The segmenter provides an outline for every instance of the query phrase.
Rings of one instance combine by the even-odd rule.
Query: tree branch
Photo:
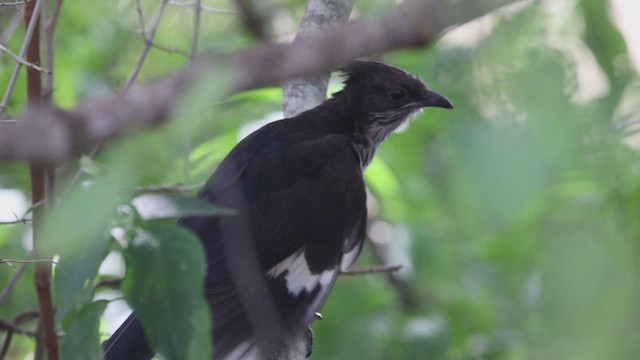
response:
[[[164,13],[165,8],[167,4],[167,0],[163,0],[148,33],[145,27],[144,17],[140,0],[136,0],[136,11],[138,12],[140,24],[140,31],[144,41],[143,49],[133,70],[125,82],[123,89],[126,91],[131,87],[137,77],[152,46],[156,31],[160,23],[160,21]]]
[[[482,0],[438,1],[432,0],[404,4],[388,15],[376,21],[370,20],[353,21],[340,28],[325,32],[321,35],[303,38],[291,44],[263,44],[251,49],[221,56],[210,55],[203,57],[192,66],[176,76],[165,78],[144,86],[133,87],[127,93],[100,100],[87,102],[68,112],[49,108],[34,109],[23,116],[22,121],[0,123],[0,159],[35,162],[48,164],[59,163],[98,142],[161,124],[169,118],[174,103],[187,85],[209,72],[234,75],[229,93],[278,84],[286,80],[306,75],[317,74],[336,67],[356,58],[400,48],[425,46],[434,42],[447,27],[481,16],[516,0]]]
[[[9,100],[14,89],[22,66],[22,62],[17,61],[7,87],[1,103],[0,104],[0,114],[1,116],[8,107]],[[39,22],[31,22],[27,27],[26,33],[18,56],[20,59],[24,59],[30,45],[33,37],[38,37],[39,27]],[[37,0],[36,2],[28,2],[25,7],[25,11],[31,11],[35,16],[39,16],[41,4],[41,0]],[[26,62],[36,65],[40,65],[28,60],[28,55]]]
[[[341,271],[340,275],[352,276],[361,275],[371,274],[388,273],[396,272],[402,269],[403,265],[380,265],[378,266],[373,266],[365,268],[361,268],[351,269],[347,271]]]
[[[38,299],[40,320],[42,325],[41,336],[49,360],[58,360],[58,341],[55,329],[55,319],[51,288],[51,263],[38,261],[35,265],[34,284]],[[34,3],[30,2],[25,6],[24,19],[28,29],[33,32],[26,49],[26,60],[30,63],[38,65],[41,63],[40,46],[40,14],[38,6],[41,4],[41,0]],[[31,163],[30,170],[32,205],[47,201],[47,177],[50,173],[46,167],[39,164]],[[28,108],[43,106],[42,76],[40,72],[32,68],[27,68],[27,90]],[[46,206],[38,206],[33,208],[32,224],[33,232],[33,252],[35,258],[45,258],[42,249],[42,234],[46,213]]]
[[[323,102],[326,98],[327,88],[330,76],[330,72],[326,72],[316,75],[311,75],[293,79],[283,83],[283,110],[285,117],[291,117],[316,106]],[[345,23],[350,15],[353,5],[353,0],[309,0],[305,13],[296,36],[296,41],[311,36],[317,36],[324,31],[327,31]]]
[[[22,264],[14,274],[6,285],[0,293],[0,305],[2,304],[11,292],[15,285],[23,274],[26,269],[27,264]]]

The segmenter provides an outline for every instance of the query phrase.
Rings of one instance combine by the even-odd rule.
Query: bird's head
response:
[[[339,70],[343,73],[345,88],[340,92],[349,98],[350,105],[354,107],[362,115],[355,119],[355,130],[356,144],[362,148],[361,155],[366,157],[363,160],[364,165],[368,164],[375,150],[388,135],[425,107],[436,107],[453,109],[452,103],[443,96],[431,90],[421,81],[416,77],[398,68],[376,62],[354,61]]]

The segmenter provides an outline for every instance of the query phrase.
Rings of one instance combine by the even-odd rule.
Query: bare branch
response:
[[[56,262],[50,259],[12,259],[0,258],[0,264],[7,263],[20,263],[24,264],[35,263],[51,263],[55,264]]]
[[[21,1],[14,1],[10,2],[6,1],[0,1],[0,6],[15,6],[25,4],[32,1],[33,0],[25,0]]]
[[[230,92],[239,91],[277,84],[285,80],[311,74],[317,74],[345,63],[355,58],[400,48],[425,46],[434,42],[445,28],[483,15],[515,0],[461,0],[444,2],[436,6],[430,1],[406,4],[377,21],[355,21],[317,36],[310,36],[290,44],[264,44],[254,48],[222,56],[205,56],[177,76],[162,79],[150,84],[133,88],[126,93],[101,100],[87,102],[68,112],[46,108],[35,109],[24,115],[21,122],[0,123],[0,158],[13,160],[46,163],[58,163],[98,142],[160,124],[168,119],[176,99],[186,86],[204,74],[213,73],[233,77]]]
[[[191,58],[190,54],[182,50],[168,46],[162,45],[155,42],[147,38],[144,38],[145,41],[153,47],[163,51],[170,54],[176,54],[182,56],[186,58]]]
[[[329,72],[316,75],[310,75],[294,79],[284,82],[283,86],[283,110],[285,117],[291,117],[320,104],[326,98],[327,88],[330,76]],[[309,0],[305,13],[296,36],[296,41],[311,36],[317,35],[347,21],[353,6],[353,0]]]
[[[30,331],[21,329],[20,326],[39,317],[39,313],[37,309],[31,309],[23,312],[19,314],[11,321],[5,320],[0,317],[0,330],[6,331],[10,333],[14,333],[26,335],[30,337],[39,337],[39,331]],[[60,336],[58,333],[58,337]]]
[[[236,11],[213,8],[205,6],[200,6],[200,9],[204,12],[212,13],[217,14],[235,15],[239,14]],[[182,2],[183,1],[169,0],[169,4],[181,7],[189,8],[193,8],[196,6],[195,4]]]
[[[358,269],[352,269],[347,271],[343,271],[339,274],[341,275],[353,276],[358,275],[374,274],[385,273],[389,273],[396,272],[402,269],[403,265],[380,265],[378,266],[374,266],[366,268]]]
[[[0,34],[0,44],[7,44],[9,40],[17,29],[21,22],[22,15],[21,11],[21,7],[18,7],[9,20],[3,24],[3,28]]]
[[[8,103],[10,98],[12,94],[20,71],[23,64],[21,62],[17,62],[5,92],[2,102],[0,102],[0,115],[2,115],[7,108]],[[28,48],[35,31],[38,22],[34,21],[29,23],[18,57],[23,59],[27,53]],[[41,0],[37,0],[33,6],[33,11],[34,17],[38,17],[40,12]]]
[[[54,69],[54,36],[63,0],[56,0],[54,6],[52,13],[48,14],[45,23],[45,29],[44,33],[45,39],[45,64],[48,69]],[[53,95],[54,83],[54,73],[50,70],[45,78],[45,86],[44,91],[47,102],[50,103]]]
[[[152,46],[154,37],[167,4],[167,0],[162,1],[159,9],[148,33],[147,32],[145,26],[144,17],[140,0],[136,0],[136,11],[138,12],[141,29],[140,29],[144,42],[144,47],[132,72],[127,79],[123,87],[124,92],[129,89],[137,77],[147,56],[149,51]]]
[[[394,291],[403,310],[409,313],[414,311],[418,308],[420,303],[418,300],[414,290],[406,280],[400,277],[394,272],[387,271],[386,276],[391,289]],[[368,241],[372,246],[373,254],[382,265],[381,267],[391,266],[386,264],[388,256],[388,247],[373,241]]]
[[[200,28],[200,21],[202,9],[201,0],[194,0],[193,17],[193,26],[191,46],[191,50],[190,57],[192,63],[194,61],[198,53],[198,48]]]
[[[8,221],[0,221],[0,225],[9,225],[22,224],[26,224],[26,223],[31,221],[31,219],[23,218],[16,218],[16,220]]]
[[[22,264],[14,274],[7,284],[0,293],[0,305],[1,305],[11,292],[13,288],[17,282],[24,273],[26,269],[27,264]]]
[[[50,70],[44,69],[37,65],[28,62],[22,58],[12,52],[7,48],[1,44],[0,45],[0,51],[2,51],[6,53],[10,56],[17,62],[29,68],[42,72],[46,74],[50,74],[51,72]]]
[[[25,335],[39,340],[39,329],[36,331],[28,331],[20,328],[21,325],[27,322],[38,318],[39,314],[38,310],[28,310],[16,316],[12,322],[0,318],[0,329],[7,333],[6,334],[2,348],[0,350],[0,359],[5,359],[14,333]]]
[[[30,331],[22,329],[14,325],[10,322],[0,318],[0,330],[1,330],[13,333],[25,335],[31,337],[38,337],[38,332],[34,331]]]

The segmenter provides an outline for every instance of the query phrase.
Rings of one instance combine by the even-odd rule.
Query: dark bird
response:
[[[235,209],[237,215],[220,217],[183,217],[178,224],[191,230],[201,239],[208,261],[205,294],[213,319],[214,359],[267,359],[287,342],[302,335],[324,302],[340,271],[348,268],[355,261],[363,245],[367,216],[364,171],[382,142],[396,129],[425,107],[454,108],[446,98],[429,89],[419,79],[400,69],[376,62],[354,61],[340,70],[344,77],[344,88],[322,104],[297,116],[268,124],[241,141],[220,164],[198,195],[213,203]],[[144,339],[142,327],[133,314],[104,345],[104,359],[150,359],[153,352]]]

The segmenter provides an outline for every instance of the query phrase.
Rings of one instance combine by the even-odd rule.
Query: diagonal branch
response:
[[[163,0],[148,33],[145,27],[144,17],[140,0],[136,0],[136,11],[138,12],[140,24],[140,29],[144,42],[144,47],[132,72],[127,79],[123,87],[125,91],[129,89],[137,77],[152,46],[156,31],[159,25],[167,4],[167,0]]]
[[[320,34],[345,23],[350,15],[353,5],[353,0],[311,0],[307,3],[307,7],[296,36],[296,42],[303,38]],[[283,83],[283,110],[285,117],[292,117],[308,109],[315,107],[325,100],[330,76],[328,72],[322,74],[305,76],[300,78],[292,79]]]
[[[23,63],[18,61],[15,66],[1,103],[0,104],[0,114],[1,116],[8,107],[9,100],[14,89]],[[36,28],[39,22],[30,22],[27,27],[27,30],[22,43],[21,49],[18,55],[19,59],[24,59],[29,47],[33,36],[38,36]],[[31,2],[27,3],[27,8],[33,10],[34,17],[38,17],[40,12],[41,0],[37,0],[35,3]],[[26,63],[34,63],[28,61]]]
[[[210,55],[202,57],[191,66],[176,76],[164,78],[146,85],[131,88],[125,95],[121,94],[101,100],[87,102],[68,112],[47,108],[34,109],[23,116],[22,121],[0,123],[0,159],[46,163],[58,163],[98,142],[161,124],[168,119],[176,100],[189,84],[206,74],[234,75],[230,92],[234,92],[278,84],[286,80],[306,75],[317,74],[345,63],[355,58],[402,48],[421,47],[434,43],[446,28],[478,17],[517,0],[432,0],[408,3],[400,6],[393,12],[377,20],[363,20],[351,22],[317,36],[310,36],[290,44],[263,44],[254,48],[220,56]]]
[[[2,51],[9,55],[11,57],[17,62],[27,67],[44,73],[47,74],[51,73],[51,71],[43,68],[39,66],[28,62],[19,56],[15,54],[10,50],[1,44],[0,45],[0,51]]]

